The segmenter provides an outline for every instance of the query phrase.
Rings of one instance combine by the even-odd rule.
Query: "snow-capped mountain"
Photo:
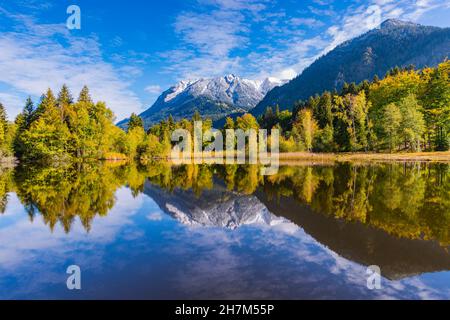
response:
[[[170,194],[147,181],[145,185],[144,193],[151,197],[158,205],[162,210],[185,225],[193,226],[216,227],[232,229],[236,229],[245,225],[257,225],[274,227],[289,232],[299,228],[283,217],[279,217],[270,212],[262,202],[254,195],[245,195],[230,191],[223,186],[216,185],[213,190],[202,190],[202,196],[197,198],[192,190],[175,189]],[[194,197],[195,201],[191,201]]]
[[[254,107],[263,99],[267,92],[277,86],[284,84],[286,82],[275,78],[267,78],[263,80],[247,80],[231,74],[226,76],[207,79],[189,80],[181,81],[164,92],[161,95],[152,106],[140,115],[143,119],[147,127],[171,115],[177,120],[184,118],[191,118],[197,109],[203,117],[217,120],[234,113],[243,113],[248,111]],[[121,125],[126,124],[126,119],[118,124]]]

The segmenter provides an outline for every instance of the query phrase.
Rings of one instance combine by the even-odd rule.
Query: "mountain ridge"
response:
[[[316,60],[293,79],[289,81],[268,78],[262,81],[244,79],[232,74],[221,77],[181,81],[162,93],[153,105],[141,114],[146,128],[172,115],[174,119],[189,118],[197,111],[205,118],[211,118],[215,126],[223,125],[227,116],[235,117],[249,112],[256,116],[263,114],[268,106],[274,107],[278,104],[280,110],[292,109],[296,101],[303,100],[326,91],[340,90],[345,83],[358,83],[364,80],[371,80],[376,75],[381,78],[394,67],[406,67],[414,64],[416,68],[432,67],[443,61],[450,51],[450,28],[442,28],[417,24],[412,22],[395,19],[387,19],[376,28],[357,37],[347,40]],[[117,124],[125,129],[128,118]]]
[[[422,25],[395,19],[388,19],[377,28],[371,30],[355,38],[345,41],[326,54],[320,57],[295,78],[283,85],[275,88],[268,92],[264,99],[250,112],[257,116],[265,112],[266,107],[279,105],[280,110],[291,109],[296,101],[306,99],[316,94],[320,94],[325,91],[340,90],[344,83],[359,82],[372,79],[376,75],[382,77],[391,69],[396,66],[403,67],[414,65],[418,68],[429,66],[435,66],[446,58],[450,49],[450,28],[442,28]]]
[[[276,86],[283,84],[283,80],[279,80],[275,78],[267,78],[263,80],[251,80],[239,77],[233,74],[229,74],[222,77],[208,78],[204,78],[193,80],[182,80],[162,93],[158,98],[154,104],[140,115],[143,120],[146,127],[158,122],[172,115],[175,120],[179,120],[192,117],[195,111],[199,111],[202,116],[216,120],[223,118],[230,114],[247,112],[257,105],[257,103],[263,99],[266,93]],[[126,127],[127,119],[118,123],[119,126]]]

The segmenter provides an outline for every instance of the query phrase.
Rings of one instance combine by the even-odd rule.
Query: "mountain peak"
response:
[[[253,115],[259,115],[264,113],[267,107],[279,105],[282,110],[292,108],[297,100],[305,100],[314,95],[323,93],[324,91],[341,90],[345,82],[349,83],[353,82],[357,83],[372,79],[375,75],[382,76],[394,66],[405,67],[413,64],[419,69],[427,66],[432,67],[440,63],[447,57],[450,50],[450,28],[431,27],[395,19],[390,19],[385,21],[377,28],[345,42],[319,58],[294,79],[282,86],[277,87],[268,92],[264,99],[251,111]]]
[[[385,29],[390,28],[394,28],[412,26],[417,26],[419,25],[412,22],[399,20],[400,19],[386,19],[380,26],[380,28]]]
[[[245,113],[254,107],[263,99],[267,92],[277,86],[282,85],[284,81],[273,78],[268,78],[264,80],[254,80],[242,78],[234,74],[223,75],[212,78],[202,78],[194,80],[184,80],[179,82],[162,93],[155,103],[148,109],[140,115],[143,119],[146,127],[168,117],[169,113],[177,120],[184,118],[191,118],[196,109],[206,118],[210,118],[215,121],[223,118],[231,114]]]
[[[235,80],[239,80],[239,76],[238,78],[235,74],[229,74],[224,77],[224,78],[226,82],[230,83],[234,81]]]

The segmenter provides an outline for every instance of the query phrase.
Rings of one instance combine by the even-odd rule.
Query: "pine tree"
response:
[[[70,111],[70,107],[73,103],[73,98],[67,86],[64,84],[61,89],[58,95],[57,102],[60,112],[61,119],[65,122],[67,115]]]
[[[90,95],[88,87],[85,84],[82,89],[80,93],[78,98],[78,102],[92,103],[93,102]]]
[[[3,153],[6,147],[6,140],[8,127],[8,123],[7,118],[6,111],[2,103],[0,103],[0,150],[3,155]]]
[[[33,120],[34,112],[34,107],[33,102],[30,96],[29,96],[26,101],[25,106],[23,110],[23,114],[25,122],[25,128],[29,128],[30,125]]]
[[[128,123],[128,131],[132,130],[137,127],[144,128],[144,126],[142,118],[134,113],[132,113],[130,117],[130,119]]]
[[[171,133],[175,128],[175,122],[171,114],[170,113],[168,120],[168,126]]]
[[[57,102],[52,90],[49,88],[46,93],[42,96],[41,97],[41,101],[36,110],[35,114],[36,116],[34,120],[35,120],[44,114],[48,112],[52,112],[56,108]]]
[[[61,109],[64,105],[65,106],[69,105],[73,103],[73,98],[68,87],[64,84],[61,89],[58,95],[58,100],[57,98],[58,105]]]

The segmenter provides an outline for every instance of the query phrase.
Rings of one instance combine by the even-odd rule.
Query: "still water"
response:
[[[189,165],[176,167],[163,163],[141,165],[117,163],[103,163],[50,167],[22,167],[0,170],[0,299],[198,299],[450,299],[450,166],[446,164],[415,163],[307,165],[285,166],[274,176],[260,176],[258,166]],[[77,264],[81,269],[81,290],[68,291],[66,268]],[[371,265],[379,266],[382,274],[381,289],[368,290],[366,268]]]

